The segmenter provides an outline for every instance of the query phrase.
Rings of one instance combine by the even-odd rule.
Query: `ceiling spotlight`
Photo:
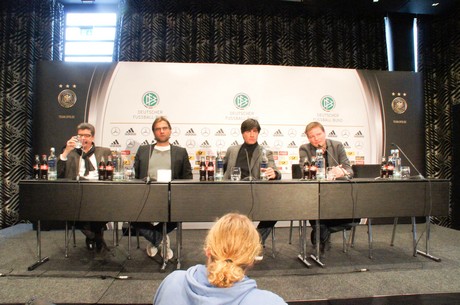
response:
[[[81,0],[82,4],[93,4],[95,1],[96,0]]]
[[[439,4],[439,2],[435,2],[431,5],[434,7],[438,6]]]
[[[379,2],[379,0],[373,0],[374,3]]]

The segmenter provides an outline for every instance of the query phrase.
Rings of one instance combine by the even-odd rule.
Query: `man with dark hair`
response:
[[[273,156],[273,152],[260,146],[257,141],[261,128],[258,121],[250,118],[242,122],[241,127],[241,131],[244,142],[242,145],[236,145],[228,148],[224,159],[224,179],[230,179],[231,171],[232,167],[241,167],[241,179],[247,179],[250,177],[257,179],[261,179],[261,159],[264,153],[265,153],[268,159],[268,166],[264,172],[268,180],[277,180],[281,179],[281,173],[276,167]],[[262,244],[265,244],[265,242],[277,221],[261,221],[257,227],[262,239]]]
[[[95,180],[99,179],[98,172],[98,165],[102,159],[107,160],[111,152],[109,148],[94,146],[94,140],[95,130],[94,126],[88,123],[82,123],[77,126],[77,135],[68,140],[63,151],[58,157],[57,166],[58,178],[76,179],[78,177],[82,179]],[[103,236],[103,232],[106,222],[76,222],[76,227],[79,228],[86,237],[86,245],[89,250],[95,249],[99,252],[107,249]],[[77,148],[77,142],[79,145]]]
[[[139,147],[135,157],[134,167],[136,179],[150,179],[154,182],[158,177],[158,170],[171,170],[171,179],[193,179],[193,176],[188,154],[185,148],[171,145],[169,141],[172,132],[171,125],[166,117],[160,116],[155,119],[152,125],[152,130],[157,143],[150,145],[144,145]],[[154,257],[158,252],[158,248],[162,249],[161,245],[163,238],[162,228],[164,223],[153,224],[148,222],[133,223],[133,225],[139,233],[145,237],[150,243],[146,248],[147,256]],[[173,258],[173,252],[170,247],[169,242],[169,237],[167,237],[167,259]],[[167,234],[177,227],[177,223],[173,223],[167,222]],[[164,253],[160,253],[164,258]]]
[[[300,162],[304,162],[305,158],[311,163],[312,156],[316,156],[316,150],[321,148],[325,161],[325,167],[331,167],[337,179],[346,176],[350,178],[354,175],[348,158],[346,152],[342,143],[334,140],[326,139],[326,136],[324,126],[318,122],[311,122],[306,126],[305,133],[310,143],[301,145],[299,149],[299,158]],[[335,219],[331,220],[320,220],[320,240],[321,248],[324,249],[325,244],[329,241],[330,233],[340,230],[345,226],[360,220],[348,219]],[[311,238],[312,244],[316,244],[316,236],[315,227],[316,221],[310,220],[313,229],[312,231]]]

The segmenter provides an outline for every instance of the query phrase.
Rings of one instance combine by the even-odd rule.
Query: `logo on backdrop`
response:
[[[147,109],[152,109],[157,106],[158,106],[160,100],[158,94],[154,92],[146,92],[143,96],[142,100],[144,107],[149,108]]]
[[[250,106],[250,99],[248,95],[244,93],[238,93],[234,98],[233,102],[236,108],[240,110],[243,110]]]
[[[111,130],[111,134],[114,136],[118,136],[120,133],[120,129],[117,127],[113,127]]]
[[[150,134],[150,128],[146,127],[143,127],[141,130],[141,134],[144,136],[149,136]]]
[[[328,112],[333,110],[335,108],[336,104],[336,103],[333,97],[329,96],[323,96],[320,101],[321,107],[324,111]]]
[[[70,108],[74,106],[77,100],[77,96],[76,96],[75,92],[69,89],[65,89],[60,92],[57,99],[58,99],[58,103],[59,103],[61,107],[66,108]]]
[[[392,108],[395,113],[400,114],[404,113],[407,109],[407,103],[405,99],[401,97],[397,97],[392,101],[391,106]]]

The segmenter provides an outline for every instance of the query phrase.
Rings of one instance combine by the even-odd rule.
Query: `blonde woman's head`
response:
[[[207,268],[208,272],[208,280],[212,285],[223,288],[230,287],[235,283],[243,279],[247,268],[253,264],[256,256],[260,254],[261,250],[260,238],[259,234],[251,221],[247,216],[235,213],[228,213],[218,220],[210,230],[206,238],[205,245],[205,251],[208,258]]]

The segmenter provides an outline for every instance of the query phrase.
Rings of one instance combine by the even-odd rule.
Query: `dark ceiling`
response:
[[[346,14],[352,13],[369,14],[405,13],[419,15],[443,15],[459,7],[460,0],[381,0],[374,2],[376,0],[278,0],[305,6],[312,9],[312,11],[321,11],[326,9],[331,10],[337,13]],[[119,0],[94,0],[94,4],[88,4],[84,3],[80,0],[60,0],[63,4],[82,5],[116,5]],[[268,0],[259,0],[263,2]],[[436,2],[437,6],[433,6]]]

